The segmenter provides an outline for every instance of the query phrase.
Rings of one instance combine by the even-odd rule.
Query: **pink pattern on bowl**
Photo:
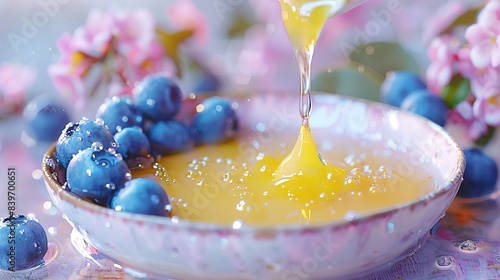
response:
[[[455,196],[462,179],[465,162],[461,148],[443,129],[422,118],[381,104],[331,95],[315,95],[311,125],[320,146],[325,140],[342,134],[352,141],[362,141],[377,145],[384,145],[389,141],[396,141],[401,149],[406,149],[407,158],[401,161],[406,171],[418,172],[420,168],[432,168],[436,186],[435,190],[422,197],[403,205],[393,205],[374,214],[348,217],[344,220],[320,225],[303,226],[296,225],[268,227],[243,226],[239,229],[224,226],[118,212],[86,202],[61,188],[49,163],[54,152],[53,146],[44,157],[43,170],[47,189],[55,204],[70,224],[101,252],[127,267],[153,274],[181,279],[328,279],[359,276],[388,267],[395,262],[415,252],[425,241],[433,225],[440,219]],[[237,102],[245,138],[256,123],[263,122],[277,134],[284,129],[297,129],[300,124],[297,112],[295,96],[269,93],[249,96],[229,96]],[[348,148],[340,143],[332,149]]]

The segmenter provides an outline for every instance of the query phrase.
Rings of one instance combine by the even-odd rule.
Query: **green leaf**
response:
[[[459,74],[455,74],[452,78],[449,84],[444,87],[441,93],[441,97],[450,108],[454,108],[468,97],[470,93],[471,89],[469,80],[464,78]]]
[[[368,66],[384,78],[387,72],[397,70],[405,70],[417,73],[419,72],[419,67],[413,56],[404,49],[398,43],[380,42],[374,42],[358,46],[349,54],[349,58],[353,61]]]
[[[454,29],[461,26],[467,26],[471,25],[476,22],[478,14],[483,7],[482,4],[481,6],[475,7],[466,11],[462,14],[459,16],[445,28],[439,33],[442,35],[450,32]]]
[[[312,87],[313,91],[318,91],[339,94],[376,101],[379,101],[379,96],[380,86],[384,79],[385,78],[368,67],[364,65],[354,62],[348,63],[318,74],[314,78],[312,82]]]
[[[489,142],[493,137],[495,134],[496,128],[494,127],[488,126],[488,129],[486,133],[474,142],[476,145],[480,146],[484,146],[489,143]]]

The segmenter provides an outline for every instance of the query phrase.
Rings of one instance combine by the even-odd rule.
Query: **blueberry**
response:
[[[477,148],[470,149],[464,149],[464,152],[466,160],[466,166],[464,174],[464,179],[459,189],[457,196],[467,198],[480,197],[492,193],[495,189],[498,177],[498,168],[496,162],[490,157]]]
[[[191,135],[190,128],[186,125],[178,121],[160,121],[152,125],[149,132],[149,139],[153,150],[155,155],[163,156],[164,155],[171,154],[188,150],[193,146],[193,140]]]
[[[202,102],[197,108],[199,108],[193,119],[191,127],[194,139],[196,144],[204,144],[221,142],[235,136],[238,129],[238,121],[235,110],[231,106],[231,102],[220,97],[210,97]]]
[[[166,76],[158,75],[153,75],[145,78],[140,82],[134,90],[135,102],[138,108],[142,111],[144,115],[156,121],[164,120],[168,120],[174,117],[179,110],[182,102],[182,93],[180,89],[174,81]]]
[[[70,118],[65,108],[58,104],[50,102],[45,95],[44,98],[37,98],[32,101],[25,107],[24,114],[24,118],[28,126],[26,131],[29,136],[36,140],[44,142],[51,142],[56,141],[67,123],[70,122]]]
[[[147,137],[143,132],[141,128],[137,127],[127,127],[116,133],[114,137],[118,147],[116,151],[122,155],[124,159],[132,158],[137,157],[146,157],[150,154],[150,150],[151,150],[149,141]]]
[[[381,101],[387,104],[394,106],[399,107],[404,99],[411,93],[418,90],[426,89],[425,83],[415,74],[410,72],[404,71],[390,71],[387,75],[381,87],[380,97]]]
[[[85,118],[77,123],[68,123],[60,135],[56,145],[56,151],[57,157],[61,164],[66,168],[68,165],[72,157],[82,150],[89,148],[94,142],[98,142],[102,144],[104,149],[115,148],[116,144],[114,140],[113,135],[105,125],[103,119],[97,119],[94,121]]]
[[[48,243],[47,236],[42,226],[35,220],[29,219],[22,215],[7,218],[0,222],[0,269],[5,270],[21,270],[30,268],[42,263],[44,255],[45,255],[48,249]]]
[[[106,100],[99,108],[95,117],[103,119],[106,125],[113,134],[115,134],[122,129],[128,127],[137,126],[142,127],[143,123],[143,118],[142,114],[130,98],[126,97],[119,98],[115,96]]]
[[[85,149],[72,158],[67,169],[67,183],[70,191],[82,198],[103,206],[107,204],[114,193],[120,189],[126,181],[130,180],[131,175],[127,165],[120,155],[115,153],[111,150],[105,150],[97,143],[90,148]]]
[[[125,183],[125,187],[115,194],[111,200],[110,207],[117,211],[137,213],[160,216],[168,216],[171,208],[168,197],[161,185],[149,179],[143,178],[137,178],[139,179],[134,179]]]
[[[405,98],[401,105],[401,109],[417,114],[426,118],[443,127],[446,124],[447,118],[449,112],[449,108],[445,102],[438,96],[431,93],[424,89],[425,90],[419,90],[412,93]]]

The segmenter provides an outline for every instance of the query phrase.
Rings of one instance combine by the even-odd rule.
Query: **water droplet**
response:
[[[155,205],[160,203],[160,197],[159,199],[158,195],[151,195],[150,199],[153,204],[155,204]]]
[[[127,123],[129,119],[128,118],[127,116],[123,116],[122,118],[122,122]]]
[[[52,226],[48,228],[47,231],[49,234],[49,235],[53,236],[57,236],[58,230],[57,232],[57,227],[53,226]]]
[[[172,223],[177,224],[178,224],[180,219],[178,218],[180,217],[174,216],[173,216],[171,220],[172,220]]]
[[[258,123],[257,123],[255,127],[257,131],[262,132],[264,132],[266,129],[266,125],[264,123],[260,122]]]
[[[395,223],[391,222],[390,221],[387,225],[387,232],[389,233],[393,233],[395,230]]]
[[[92,176],[92,171],[90,169],[86,169],[85,171],[88,177],[89,175],[89,177]]]
[[[232,228],[235,229],[239,229],[243,226],[243,222],[240,220],[235,220],[232,225]]]
[[[32,173],[32,175],[33,179],[38,180],[42,178],[43,174],[42,170],[38,169],[35,169]]]
[[[466,240],[462,242],[459,244],[459,248],[464,251],[469,252],[475,252],[478,248],[477,243],[471,240]]]
[[[117,133],[118,132],[122,131],[122,127],[118,125],[117,125],[115,129],[116,129]]]
[[[436,265],[438,269],[447,270],[451,269],[454,267],[455,259],[451,256],[440,256],[436,261]]]
[[[355,219],[358,215],[359,214],[355,211],[349,211],[344,215],[344,219],[347,221],[351,221]]]
[[[49,201],[45,201],[43,204],[43,208],[46,210],[48,210],[52,207],[52,203]]]
[[[77,141],[81,141],[79,142],[83,141],[83,138],[79,136],[77,137]]]
[[[232,173],[228,172],[224,174],[223,177],[223,181],[225,182],[229,181],[231,174]]]
[[[125,177],[127,180],[131,180],[132,178],[132,177],[131,173],[127,172],[126,174],[125,172]]]
[[[95,121],[96,124],[100,126],[104,126],[105,123],[103,119],[101,118],[96,118]]]
[[[122,161],[123,160],[123,156],[121,154],[117,153],[115,154],[114,154],[118,161]]]
[[[116,188],[115,184],[111,183],[107,183],[105,186],[106,189],[114,190]]]
[[[95,151],[102,151],[103,149],[103,144],[99,142],[94,142],[91,144],[91,148]]]

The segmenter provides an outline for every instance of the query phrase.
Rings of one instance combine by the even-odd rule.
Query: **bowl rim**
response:
[[[464,154],[462,149],[459,145],[444,128],[420,116],[383,103],[347,96],[340,96],[327,93],[316,92],[313,96],[313,103],[315,99],[334,98],[338,100],[350,100],[363,103],[371,107],[376,106],[380,110],[395,110],[399,113],[408,115],[412,118],[417,119],[421,122],[425,122],[430,129],[436,132],[445,139],[452,149],[458,153],[457,161],[454,169],[451,173],[452,177],[444,183],[439,185],[436,189],[417,198],[403,203],[397,204],[392,207],[386,207],[372,213],[356,216],[351,219],[341,219],[319,223],[307,224],[294,224],[258,225],[244,224],[238,228],[233,228],[232,225],[184,220],[180,218],[174,221],[169,217],[162,217],[135,213],[119,212],[113,209],[98,205],[85,200],[63,189],[62,185],[53,177],[49,166],[46,162],[54,156],[57,142],[53,143],[43,156],[42,165],[42,172],[45,183],[53,192],[58,194],[60,198],[76,207],[95,213],[107,216],[115,216],[120,219],[128,221],[133,221],[137,223],[147,223],[154,224],[158,226],[175,227],[180,229],[232,231],[239,232],[257,232],[317,230],[340,228],[348,224],[353,224],[363,220],[368,220],[381,218],[389,216],[403,209],[412,207],[420,203],[443,196],[455,186],[457,186],[453,195],[455,197],[458,191],[461,180],[462,181],[466,163]],[[237,93],[233,97],[239,97],[241,94]]]

